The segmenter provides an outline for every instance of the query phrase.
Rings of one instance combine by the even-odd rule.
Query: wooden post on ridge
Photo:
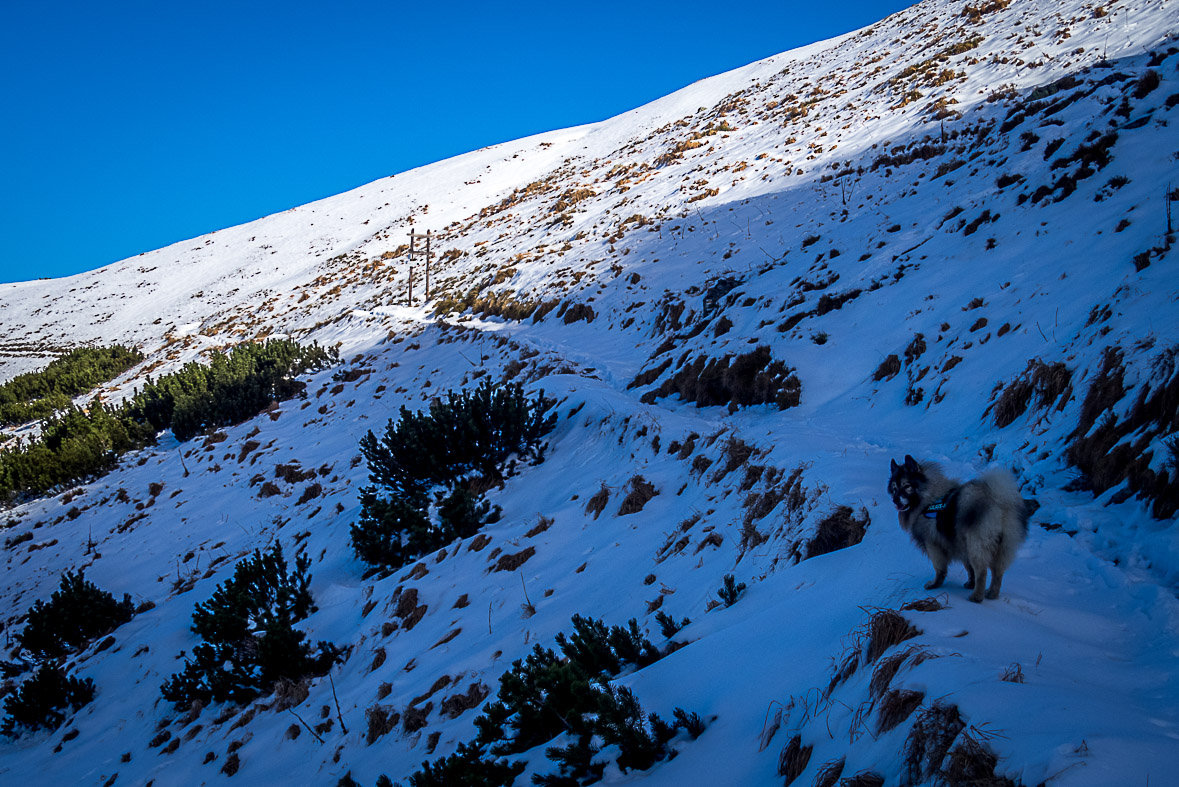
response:
[[[412,272],[412,265],[415,260],[415,240],[421,238],[425,238],[425,293],[424,297],[427,302],[430,296],[430,266],[432,254],[431,245],[431,231],[427,230],[426,234],[415,233],[411,227],[409,235],[410,242],[409,247],[409,259]]]

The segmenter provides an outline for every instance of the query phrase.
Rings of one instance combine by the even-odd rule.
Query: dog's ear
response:
[[[891,467],[891,472],[893,475],[897,474],[901,467],[894,459],[890,459]]]
[[[911,471],[919,471],[920,467],[914,458],[910,455],[905,455],[905,468]]]

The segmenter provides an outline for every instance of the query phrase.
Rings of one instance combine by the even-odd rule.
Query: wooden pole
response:
[[[409,268],[408,291],[407,301],[408,305],[412,307],[413,303],[412,293],[413,281],[413,271],[412,264]]]
[[[430,266],[431,250],[430,246],[431,236],[431,232],[428,228],[426,235],[426,248],[425,271],[425,300],[428,301],[430,296],[429,294],[430,282]]]

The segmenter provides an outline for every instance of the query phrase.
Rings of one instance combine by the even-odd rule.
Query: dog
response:
[[[984,596],[990,600],[999,597],[1003,575],[1012,562],[1028,531],[1028,512],[1011,472],[1001,469],[990,470],[979,478],[963,483],[947,478],[935,463],[919,463],[907,454],[902,465],[892,460],[888,492],[896,508],[900,526],[931,561],[935,570],[935,577],[925,585],[926,590],[941,587],[951,561],[962,561],[968,572],[967,589],[973,589],[970,600],[977,603],[983,600],[988,568],[991,572],[991,583]]]

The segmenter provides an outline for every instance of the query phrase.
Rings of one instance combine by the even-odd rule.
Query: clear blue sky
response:
[[[826,2],[629,2],[405,3],[332,0],[161,2],[69,1],[5,3],[0,17],[0,282],[68,275],[302,204],[432,161],[529,134],[603,119],[645,103],[695,81],[782,51],[870,24],[909,4],[901,0]]]

